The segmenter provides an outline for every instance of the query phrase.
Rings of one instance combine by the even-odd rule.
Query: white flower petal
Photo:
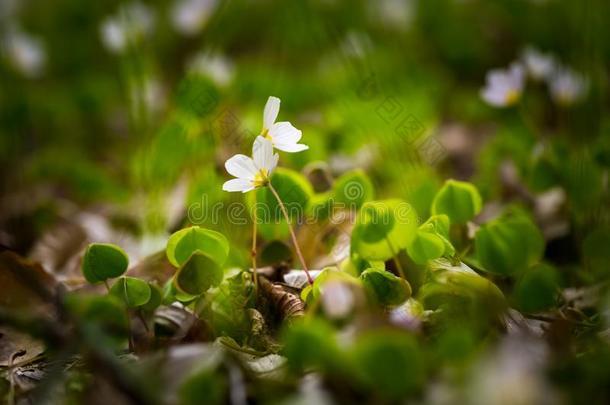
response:
[[[276,119],[279,113],[280,105],[280,99],[271,95],[268,99],[266,104],[264,108],[263,123],[263,128],[268,129],[272,126]]]
[[[233,179],[228,181],[223,184],[223,190],[230,192],[242,192],[244,193],[253,189],[255,189],[251,181],[246,179],[236,178],[238,179]]]
[[[279,143],[283,144],[292,143],[296,143],[300,140],[302,136],[302,132],[294,127],[290,122],[279,122],[272,125],[269,129],[269,134],[273,140],[274,143]]]
[[[487,88],[482,89],[480,94],[482,99],[492,106],[502,107],[506,105],[505,100],[506,100],[505,96],[505,92],[489,87],[485,87]]]
[[[228,173],[236,177],[246,179],[254,179],[254,177],[258,171],[253,160],[249,157],[241,154],[237,154],[232,157],[225,162],[225,167]]]
[[[308,146],[304,144],[291,143],[289,144],[275,144],[275,147],[279,150],[286,152],[292,153],[299,152],[309,149],[309,146]]]
[[[261,136],[257,136],[253,145],[253,155],[254,163],[258,170],[265,169],[270,170],[274,159],[273,154],[273,146],[271,142],[267,139]]]

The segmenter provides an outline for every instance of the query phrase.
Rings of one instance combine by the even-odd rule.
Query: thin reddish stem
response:
[[[306,274],[309,284],[312,285],[313,283],[313,279],[309,272],[301,251],[293,228],[287,211],[279,195],[275,189],[269,181],[268,186],[269,188],[276,199],[287,222],[288,226],[291,236],[297,255]]]

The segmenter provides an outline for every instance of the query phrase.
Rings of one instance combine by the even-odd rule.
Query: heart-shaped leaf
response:
[[[407,248],[407,253],[415,263],[422,264],[426,263],[428,260],[432,260],[441,257],[445,251],[445,245],[443,238],[428,228],[421,229],[423,228],[418,229],[416,236],[412,242]]]
[[[177,289],[191,295],[199,295],[206,291],[213,286],[218,286],[222,281],[224,273],[220,266],[206,254],[196,250],[192,255],[180,268],[176,274],[174,280],[175,285]]]
[[[358,215],[351,239],[352,252],[360,255],[363,260],[383,261],[387,260],[398,254],[399,251],[407,247],[415,236],[417,228],[417,214],[411,205],[399,199],[390,199],[392,200],[373,201],[365,203],[362,207]]]
[[[411,296],[411,287],[407,281],[385,270],[372,268],[363,272],[360,276],[364,286],[372,298],[381,305],[388,306],[400,305]]]
[[[446,214],[450,219],[452,223],[459,224],[465,223],[479,213],[482,207],[482,199],[476,187],[470,183],[454,180],[447,180],[443,186],[438,192],[435,197],[432,204],[432,214]]]
[[[403,397],[417,388],[423,383],[425,374],[424,359],[415,339],[411,335],[393,330],[377,330],[360,336],[354,346],[353,355],[359,375],[365,385],[374,389],[383,397],[397,399]]]
[[[181,230],[171,235],[168,241],[166,249],[166,254],[170,263],[176,267],[179,267],[191,257],[196,250],[206,254],[220,266],[222,266],[228,257],[229,249],[229,244],[225,236],[218,232],[197,226],[193,226],[188,228]]]
[[[129,262],[127,254],[119,247],[113,244],[97,243],[93,243],[88,246],[83,259],[82,268],[83,273],[86,280],[91,283],[96,283],[101,282],[110,278],[115,278],[120,276],[127,270]]]
[[[542,256],[544,248],[544,239],[539,229],[525,215],[517,213],[504,215],[497,219],[484,224],[477,232],[475,236],[475,248],[478,261],[485,270],[494,273],[508,275],[525,269],[539,261]]]
[[[531,313],[547,309],[553,306],[556,302],[559,292],[559,278],[556,270],[551,266],[544,264],[537,264],[524,272],[518,280],[513,293],[513,300],[516,307],[523,312]]]
[[[281,199],[291,219],[295,219],[301,217],[307,212],[309,200],[313,194],[313,190],[311,185],[307,179],[300,173],[284,168],[277,168],[273,173],[270,180]],[[280,223],[284,221],[284,217],[277,200],[268,187],[262,187],[251,193],[247,193],[246,200],[250,211],[256,210],[257,220],[263,224],[276,223]]]
[[[128,307],[133,308],[142,306],[148,303],[151,297],[151,289],[148,283],[137,278],[131,277],[120,277],[113,285],[110,290],[110,293],[123,301]]]
[[[372,183],[368,176],[362,170],[359,169],[345,173],[335,181],[333,188],[333,194],[334,202],[339,208],[357,210],[367,201],[374,199],[374,188]]]

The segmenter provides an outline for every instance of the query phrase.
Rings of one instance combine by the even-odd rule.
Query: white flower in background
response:
[[[165,108],[167,99],[165,91],[162,84],[157,78],[145,76],[136,80],[130,80],[130,98],[133,114],[138,114],[143,111],[149,114],[157,113],[161,111]]]
[[[586,95],[588,84],[585,78],[577,72],[565,67],[559,67],[549,80],[548,84],[552,99],[557,103],[564,106],[569,106],[579,101]]]
[[[209,77],[219,86],[225,86],[232,81],[234,74],[234,66],[232,62],[222,55],[209,52],[197,54],[191,61],[188,66],[189,71]]]
[[[47,59],[45,50],[42,42],[38,39],[33,37],[26,33],[15,30],[7,35],[6,42],[6,50],[8,58],[15,68],[28,78],[34,78],[39,77],[43,72]]]
[[[236,177],[236,179],[229,180],[223,184],[223,190],[231,192],[240,192],[244,193],[266,185],[272,172],[278,164],[279,155],[273,153],[273,146],[270,141],[258,135],[253,145],[252,158],[241,154],[237,154],[226,161],[225,166],[228,173]]]
[[[338,281],[329,281],[322,287],[321,294],[321,301],[325,314],[332,319],[340,319],[345,317],[350,314],[355,304],[355,297],[349,285],[344,282]]]
[[[298,152],[306,150],[309,148],[307,145],[298,143],[302,136],[302,132],[294,127],[290,122],[274,122],[279,114],[280,104],[280,99],[276,97],[270,96],[264,108],[263,121],[263,128],[260,135],[271,141],[274,147],[282,151],[289,152]]]
[[[172,6],[171,16],[171,20],[174,27],[177,31],[185,35],[190,36],[197,34],[203,27],[216,8],[217,4],[217,0],[179,0]]]
[[[543,53],[536,49],[531,47],[527,47],[522,54],[522,60],[528,73],[533,80],[540,81],[546,79],[552,74],[555,69],[555,60],[552,55]]]
[[[118,13],[105,19],[101,24],[100,31],[102,42],[109,51],[116,53],[122,53],[130,43],[134,43],[152,31],[154,23],[154,17],[150,8],[140,3],[131,3],[120,8]]]
[[[524,69],[519,63],[514,63],[506,70],[500,69],[494,69],[487,73],[486,80],[486,86],[482,89],[480,94],[484,101],[493,106],[500,107],[505,107],[513,105],[519,101],[524,87]]]

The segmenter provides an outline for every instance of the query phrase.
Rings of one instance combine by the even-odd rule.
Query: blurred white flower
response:
[[[580,101],[586,95],[588,88],[588,84],[585,78],[578,73],[566,67],[559,67],[550,78],[548,83],[551,96],[554,101],[559,105],[568,106]]]
[[[549,349],[541,341],[526,337],[506,338],[500,345],[496,351],[483,358],[474,367],[467,393],[467,403],[475,405],[502,405],[506,404],[525,405],[534,405],[557,404],[559,398],[543,372]]]
[[[375,2],[370,2],[371,7],[376,7],[373,11],[374,17],[382,21],[383,25],[392,27],[403,31],[409,29],[414,18],[417,4],[412,0],[379,0]]]
[[[47,58],[45,50],[42,41],[18,30],[14,30],[6,36],[6,52],[9,60],[15,68],[25,76],[29,78],[37,78],[43,73]]]
[[[244,193],[266,185],[272,172],[278,164],[279,155],[273,153],[273,146],[270,141],[258,135],[253,145],[252,158],[241,154],[237,154],[226,161],[225,165],[226,171],[237,178],[224,182],[223,190],[231,192],[235,192],[239,191]]]
[[[177,31],[185,35],[190,36],[197,34],[203,27],[216,8],[217,4],[217,0],[179,0],[172,6],[171,16],[171,20],[174,27]]]
[[[232,81],[234,74],[234,66],[232,62],[222,55],[216,53],[206,52],[197,55],[191,60],[188,66],[189,71],[209,77],[219,86],[225,86]]]
[[[349,285],[341,281],[330,281],[325,283],[321,290],[321,301],[325,314],[332,319],[340,319],[345,317],[350,314],[355,304],[355,297]]]
[[[116,14],[105,19],[100,26],[100,31],[102,42],[107,49],[114,53],[121,53],[126,50],[130,43],[135,43],[152,31],[154,24],[154,17],[150,8],[140,3],[131,3],[121,7]]]
[[[489,71],[486,77],[486,86],[482,89],[480,94],[484,101],[493,106],[500,107],[505,107],[513,105],[518,102],[522,94],[524,83],[524,69],[519,63],[514,63],[506,70],[500,69],[496,69]]]
[[[302,270],[290,270],[289,272],[283,275],[284,282],[288,285],[295,288],[304,288],[308,283],[307,273]],[[313,280],[323,271],[320,270],[309,270],[309,274]]]
[[[552,74],[555,68],[555,59],[552,55],[543,53],[532,47],[527,47],[522,54],[522,60],[528,73],[533,80],[540,81],[546,79]]]
[[[302,136],[302,132],[294,127],[290,122],[274,122],[279,114],[280,104],[280,99],[276,97],[270,96],[264,108],[263,121],[263,128],[260,135],[271,141],[274,147],[282,151],[289,152],[300,152],[309,148],[307,145],[298,143]]]
[[[413,331],[417,331],[421,328],[422,322],[425,316],[425,312],[421,304],[413,298],[409,298],[404,304],[390,311],[389,318],[390,323],[401,328]]]

